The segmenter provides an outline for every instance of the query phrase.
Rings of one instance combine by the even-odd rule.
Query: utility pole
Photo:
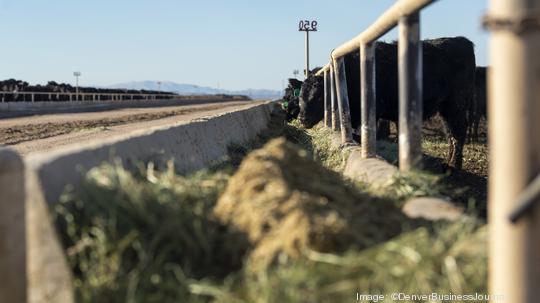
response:
[[[80,100],[79,99],[79,77],[81,76],[81,72],[77,71],[72,74],[76,77],[76,101]]]
[[[304,31],[305,33],[305,69],[304,74],[306,79],[309,75],[309,70],[310,72],[309,65],[309,32],[312,31],[317,31],[317,28],[318,22],[314,20],[310,21],[311,20],[303,20],[299,21],[299,31]]]
[[[307,29],[305,32],[305,74],[304,72],[306,79],[309,75],[309,36],[309,32]]]

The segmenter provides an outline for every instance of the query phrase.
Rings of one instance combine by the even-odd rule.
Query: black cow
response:
[[[424,40],[422,44],[423,62],[423,113],[424,119],[432,118],[437,112],[441,116],[445,126],[450,147],[447,158],[447,163],[450,167],[461,168],[462,162],[463,147],[466,138],[468,122],[467,115],[473,103],[474,91],[475,63],[474,46],[471,41],[463,37]],[[397,42],[391,43],[378,42],[376,48],[376,106],[377,118],[397,122],[398,120],[398,73]],[[306,127],[311,127],[323,118],[323,94],[319,92],[324,90],[320,75],[318,80],[307,80],[302,88],[300,102],[304,112],[300,113]],[[345,66],[352,127],[356,130],[360,124],[360,65],[358,52],[354,52],[345,56]],[[314,89],[317,92],[307,92]]]
[[[470,140],[474,142],[478,142],[479,136],[479,125],[482,118],[487,118],[487,81],[486,77],[487,67],[476,67],[475,76],[475,93],[474,102],[469,115],[469,136]]]
[[[299,102],[299,98],[298,96],[303,82],[294,78],[288,79],[289,84],[285,91],[283,99],[282,105],[285,110],[287,114],[286,117],[287,121],[295,120],[298,116],[300,111]]]
[[[316,72],[313,72],[303,83],[301,87],[299,98],[299,105],[300,111],[298,115],[298,119],[304,126],[311,127],[316,124],[323,119],[324,112],[320,110],[321,102],[306,102],[306,100],[324,100],[324,81],[323,77],[313,76]],[[316,71],[320,70],[317,67]],[[324,103],[322,103],[322,104],[324,108]]]

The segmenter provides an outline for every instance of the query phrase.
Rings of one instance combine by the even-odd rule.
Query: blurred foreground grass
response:
[[[176,302],[194,299],[189,292],[189,279],[221,278],[230,272],[239,268],[244,246],[242,237],[227,231],[225,227],[212,218],[211,212],[218,196],[223,190],[231,173],[226,170],[215,172],[202,171],[185,177],[176,174],[171,167],[163,172],[155,172],[151,167],[144,173],[133,173],[117,165],[103,165],[90,171],[80,191],[75,195],[71,194],[65,195],[55,209],[57,226],[61,232],[70,264],[74,272],[77,295],[80,302]]]
[[[295,262],[289,262],[259,274],[236,274],[227,291],[220,290],[216,302],[355,302],[357,292],[364,294],[390,294],[396,292],[411,294],[429,294],[434,293],[451,294],[486,293],[486,227],[478,228],[478,222],[469,218],[458,222],[437,224],[431,227],[422,227],[406,233],[374,247],[361,251],[350,251],[342,255],[324,254],[311,251],[306,253],[305,258]],[[388,295],[384,302],[393,302]]]
[[[65,194],[55,209],[56,222],[74,274],[77,300],[83,302],[350,302],[356,301],[356,292],[389,294],[396,291],[408,293],[485,293],[487,276],[486,229],[482,220],[471,215],[453,223],[424,223],[386,241],[362,250],[352,248],[342,253],[322,253],[305,249],[301,258],[294,260],[285,258],[263,271],[251,272],[244,265],[246,252],[253,248],[248,246],[245,235],[221,224],[212,214],[213,208],[235,169],[225,165],[215,170],[207,170],[184,176],[176,173],[172,164],[165,171],[156,171],[151,164],[138,171],[130,171],[118,164],[101,166],[89,172],[80,191]],[[438,176],[421,174],[397,177],[388,187],[374,190],[360,184],[358,189],[372,195],[394,200],[397,208],[404,199],[412,196],[440,193]],[[286,136],[303,147],[326,166],[338,171],[342,168],[342,152],[332,149],[327,135],[322,129],[304,130],[293,124],[286,127]]]

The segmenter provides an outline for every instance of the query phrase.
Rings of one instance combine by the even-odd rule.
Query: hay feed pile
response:
[[[321,252],[340,252],[350,248],[366,248],[397,235],[410,226],[411,221],[405,218],[392,201],[370,197],[344,182],[340,175],[326,168],[308,156],[306,152],[283,139],[276,139],[271,141],[261,149],[253,152],[246,157],[237,172],[230,180],[225,192],[218,201],[213,213],[220,221],[236,231],[245,233],[253,248],[248,258],[248,268],[256,271],[264,268],[278,260],[296,259],[311,250]]]

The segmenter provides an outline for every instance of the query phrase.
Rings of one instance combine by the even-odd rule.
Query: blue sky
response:
[[[3,41],[1,49],[0,79],[16,78],[35,83],[44,83],[49,80],[74,83],[73,70],[82,71],[81,85],[106,85],[123,82],[143,80],[171,81],[231,89],[262,88],[281,89],[285,78],[291,77],[294,69],[303,70],[304,42],[303,33],[296,31],[299,19],[317,19],[319,24],[319,31],[311,35],[311,67],[325,65],[331,49],[360,33],[387,8],[393,4],[395,0],[372,0],[368,1],[350,0],[275,0],[271,1],[223,0],[202,0],[196,1],[164,0],[0,0],[0,37]],[[486,47],[488,34],[480,28],[480,17],[486,10],[486,0],[442,0],[422,12],[422,38],[464,35],[476,44],[477,65],[486,65],[488,61]],[[397,30],[392,30],[383,40],[395,39]]]

